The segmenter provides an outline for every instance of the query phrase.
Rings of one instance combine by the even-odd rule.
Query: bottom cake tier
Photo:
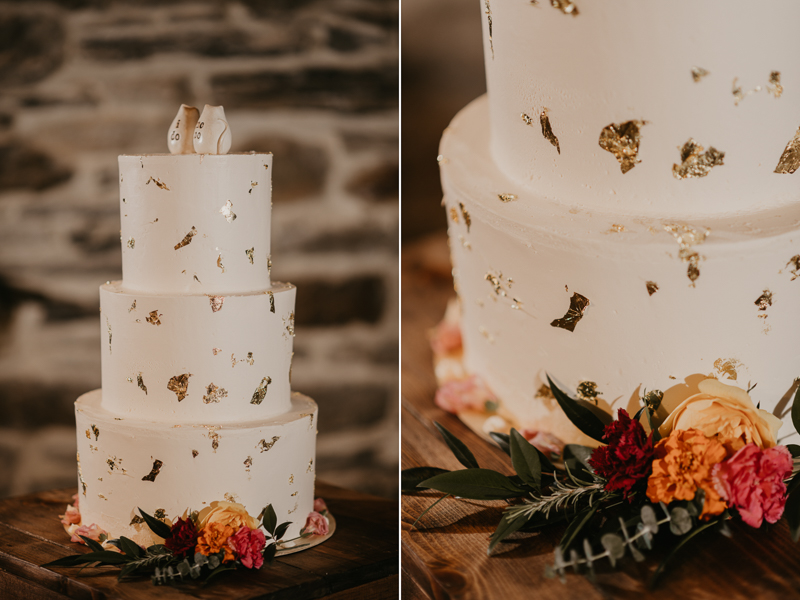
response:
[[[252,516],[257,516],[268,503],[272,505],[280,522],[293,522],[283,539],[290,539],[298,535],[313,507],[317,405],[312,399],[293,392],[290,412],[269,419],[223,424],[172,425],[164,422],[118,417],[102,408],[102,390],[95,390],[80,397],[75,404],[78,436],[78,477],[80,509],[83,525],[96,524],[114,537],[126,536],[143,545],[159,542],[139,517],[138,509],[169,521],[193,511],[200,511],[215,500],[241,503]]]

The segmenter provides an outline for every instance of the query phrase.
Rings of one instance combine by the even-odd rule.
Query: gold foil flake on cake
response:
[[[621,172],[625,174],[641,161],[637,159],[641,137],[640,128],[648,123],[647,121],[639,120],[633,120],[617,124],[611,123],[602,129],[599,139],[599,146],[614,155],[620,164]]]
[[[298,491],[296,491],[290,495],[292,496],[290,497],[295,497],[298,493]]]
[[[459,216],[458,212],[455,207],[450,207],[449,212],[451,219],[455,224],[459,224]]]
[[[492,30],[493,30],[492,19],[490,4],[490,0],[484,0],[485,4],[485,13],[487,17],[488,29],[488,37],[492,59],[494,59],[493,39]]]
[[[196,274],[193,277],[194,280],[198,282],[198,283],[202,285],[200,280],[199,279]]]
[[[786,266],[789,267],[791,266],[790,271],[792,275],[792,282],[800,276],[800,255],[792,256]]]
[[[214,356],[218,355],[222,350],[221,348],[215,347],[211,349]]]
[[[577,16],[579,13],[577,6],[570,0],[550,0],[551,6],[561,11],[562,13],[570,15]]]
[[[210,305],[213,313],[218,312],[223,306],[224,301],[226,297],[220,296],[209,296]]]
[[[212,443],[212,449],[215,453],[219,446],[220,434],[216,431],[221,427],[217,426],[206,426],[208,430],[208,437]]]
[[[245,359],[243,360],[246,362],[250,365],[254,365],[254,363],[253,352],[248,352]]]
[[[699,82],[702,79],[710,74],[707,70],[701,67],[695,66],[691,70],[691,74],[692,78],[695,83]]]
[[[238,497],[236,494],[228,492],[223,495],[224,500],[231,503],[237,503],[238,501]]]
[[[463,203],[459,203],[459,208],[464,221],[467,227],[467,232],[469,233],[471,225],[471,217],[469,213],[465,208]]]
[[[558,153],[560,156],[560,144],[552,129],[548,114],[548,108],[543,108],[539,117],[542,134],[546,140],[550,142],[552,146],[556,147]]]
[[[87,429],[85,432],[87,439],[91,439],[91,433],[90,429]]]
[[[293,513],[297,510],[298,506],[298,504],[296,501],[294,506],[290,511],[289,509],[288,514],[292,514]]]
[[[140,525],[145,523],[144,518],[139,515],[134,515],[131,520],[130,522],[130,526],[135,526]]]
[[[773,299],[773,295],[769,289],[765,289],[761,295],[756,299],[755,304],[758,308],[758,311],[766,311],[772,304]]]
[[[112,330],[108,317],[106,317],[106,321],[108,336],[109,353],[111,354],[112,352]]]
[[[786,174],[793,174],[800,166],[800,128],[798,128],[793,138],[787,144],[773,173]]]
[[[91,424],[90,427],[91,431],[95,438],[95,441],[97,441],[99,437],[100,432],[98,428],[95,424]]]
[[[262,453],[270,450],[280,438],[279,436],[273,436],[271,441],[267,442],[266,439],[261,439],[255,447]]]
[[[266,291],[267,295],[269,296],[270,310],[271,314],[276,312],[275,307],[274,293],[271,291]]]
[[[136,309],[136,301],[135,298],[129,309],[128,310],[129,313],[134,310]]]
[[[289,478],[288,482],[290,485],[294,483],[294,476],[292,473]]]
[[[612,224],[609,230],[605,231],[606,234],[619,233],[625,232],[626,230],[625,226],[620,224]]]
[[[490,344],[494,344],[495,343],[495,339],[488,330],[485,326],[482,325],[478,327],[478,329],[479,333],[484,336]]]
[[[304,417],[309,417],[309,423],[308,427],[309,431],[312,428],[313,424],[313,420],[314,418],[313,413],[301,413],[298,418],[301,419],[306,418]]]
[[[163,316],[163,314],[160,315],[157,310],[154,310],[149,313],[149,315],[145,320],[149,323],[156,326],[161,325],[160,316]]]
[[[556,399],[550,387],[546,384],[542,384],[538,389],[535,394],[534,398],[547,399]]]
[[[704,177],[708,175],[710,171],[713,167],[723,165],[723,160],[726,153],[716,150],[713,146],[704,152],[703,146],[699,145],[694,139],[690,138],[680,149],[680,156],[681,164],[673,164],[672,171],[675,178],[679,180]]]
[[[142,373],[138,373],[137,376],[137,384],[140,389],[147,395],[147,388],[145,384],[144,383]]]
[[[122,459],[119,459],[115,456],[114,456],[107,459],[106,461],[108,468],[109,472],[111,472],[115,469],[124,473],[126,472],[124,468],[123,469],[121,465]]]
[[[251,456],[247,456],[247,457],[243,462],[245,469],[246,472],[249,473],[252,466],[253,460]]]
[[[597,392],[597,383],[590,381],[581,381],[576,388],[578,398],[586,401],[590,401],[597,405],[598,403],[598,396],[602,396],[602,392]]]
[[[250,263],[250,264],[254,264],[254,247],[249,248],[251,249],[247,249],[246,248],[245,253]]]
[[[505,203],[511,202],[517,199],[517,196],[514,194],[505,193],[507,194],[498,194],[498,196],[499,200]]]
[[[583,318],[584,314],[590,303],[589,299],[576,292],[570,299],[570,305],[564,317],[552,321],[550,325],[554,327],[559,327],[567,330],[573,332],[578,322]]]
[[[783,87],[780,82],[781,76],[780,71],[772,71],[769,76],[767,87],[767,92],[777,98],[781,96],[783,92]]]
[[[653,281],[647,281],[646,284],[646,288],[649,295],[651,296],[656,293],[659,289],[659,287],[657,283]]]
[[[289,336],[295,337],[295,314],[292,310],[288,316],[288,319],[284,321],[285,329]]]
[[[179,402],[183,400],[188,394],[189,378],[193,375],[189,373],[182,374],[171,377],[167,385],[167,389],[175,393]]]
[[[232,203],[230,199],[228,199],[223,207],[219,209],[218,213],[222,214],[225,219],[228,223],[232,223],[238,216],[232,211]]]
[[[746,92],[744,92],[742,87],[738,83],[738,78],[734,78],[732,85],[732,94],[734,98],[734,105],[736,106],[746,97],[756,93],[760,92],[762,88],[760,85]]]
[[[465,238],[465,236],[459,234],[458,237],[459,242],[460,242],[465,249],[470,250],[472,249],[470,242]]]
[[[153,516],[155,518],[163,521],[167,518],[167,514],[164,508],[158,508],[154,511]]]
[[[307,468],[306,473],[311,472],[313,467],[313,459],[311,459],[308,464]]]
[[[218,403],[221,398],[227,397],[228,393],[226,389],[216,386],[213,382],[208,385],[206,389],[206,393],[203,397],[203,401],[207,404],[212,403]]]
[[[195,449],[194,449],[190,452],[192,453],[192,457],[195,458],[199,455],[199,452]]]
[[[168,191],[170,191],[170,188],[164,183],[160,181],[160,179],[151,176],[146,183],[146,185],[148,185],[152,182],[160,189]]]
[[[271,377],[268,376],[263,378],[261,382],[254,392],[250,402],[251,404],[260,405],[263,401],[266,395],[267,391],[268,385],[272,383]]]
[[[220,253],[216,262],[218,268],[220,268],[222,273],[225,273],[225,268],[222,262],[222,256]]]
[[[714,363],[714,369],[717,375],[720,376],[725,375],[729,380],[736,381],[738,376],[737,371],[742,365],[742,363],[736,359],[725,359],[719,358]]]
[[[686,225],[668,224],[664,226],[665,231],[671,233],[680,246],[678,258],[687,264],[687,277],[690,279],[692,288],[700,274],[699,267],[700,255],[692,249],[693,246],[702,244],[710,233],[709,228],[701,232]]]
[[[268,275],[271,274],[272,264],[271,255],[268,255],[267,257],[267,261]]]
[[[155,459],[150,473],[142,477],[142,481],[147,481],[154,482],[160,471],[164,463],[161,460]]]
[[[127,243],[127,245],[130,249],[134,249],[135,247],[135,239],[132,237],[130,237]]]
[[[79,451],[76,455],[79,478],[79,481],[81,485],[83,495],[86,496],[87,490],[87,486],[83,477],[82,468],[80,460],[80,454]]]
[[[191,243],[192,239],[197,233],[196,227],[192,226],[190,231],[185,235],[183,239],[174,246],[174,249],[177,250]]]
[[[526,125],[533,126],[533,118],[529,115],[525,113],[521,113],[520,116],[523,121]]]

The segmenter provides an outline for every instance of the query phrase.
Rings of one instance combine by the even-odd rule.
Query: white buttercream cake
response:
[[[551,431],[566,441],[582,440],[547,392],[546,373],[570,393],[582,390],[606,409],[621,407],[635,410],[645,389],[667,391],[665,398],[688,394],[703,376],[712,375],[746,389],[761,407],[782,414],[800,376],[800,242],[800,113],[800,39],[795,32],[800,4],[786,0],[645,3],[632,0],[561,1],[480,0],[488,93],[457,114],[443,136],[439,156],[467,371],[482,377],[502,402],[503,410],[518,427]]]
[[[291,284],[270,282],[271,154],[193,153],[190,145],[169,149],[179,153],[119,157],[123,279],[101,286],[102,389],[83,395],[76,403],[80,508],[83,524],[95,523],[114,537],[124,535],[144,544],[154,541],[136,509],[170,520],[218,500],[241,502],[254,517],[270,503],[281,521],[293,521],[285,537],[296,537],[313,507],[317,405],[312,400],[290,390],[295,290]]]

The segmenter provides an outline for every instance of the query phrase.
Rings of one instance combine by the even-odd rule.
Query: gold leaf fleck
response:
[[[791,281],[795,280],[800,274],[800,255],[794,255],[789,261],[786,266],[788,267],[791,265],[790,271],[792,275]]]
[[[272,265],[271,256],[272,255],[268,255],[267,257],[267,261],[268,275],[271,274]]]
[[[213,349],[212,347],[212,352],[215,356],[219,354],[220,351],[221,353],[221,348],[214,347]]]
[[[207,386],[206,393],[203,397],[203,401],[207,404],[212,403],[218,403],[221,398],[227,397],[228,393],[225,389],[217,386],[212,382]]]
[[[91,439],[91,430],[89,429],[88,428],[85,432],[87,439]]]
[[[183,239],[174,246],[174,249],[177,250],[191,243],[192,239],[197,233],[196,227],[192,226],[191,230],[185,235]]]
[[[225,219],[228,223],[232,223],[237,217],[235,213],[232,212],[232,204],[231,200],[227,200],[225,205],[218,212],[223,215]]]
[[[167,515],[165,509],[161,508],[159,508],[155,510],[153,514],[154,518],[164,521],[167,517]]]
[[[306,418],[304,417],[309,417],[309,422],[308,429],[310,430],[313,424],[313,413],[303,413],[299,415],[299,419]]]
[[[273,436],[271,441],[267,443],[266,439],[260,440],[256,446],[262,453],[270,450],[280,438],[279,436]]]
[[[294,506],[291,510],[288,511],[288,514],[291,514],[296,511],[298,507],[298,503],[296,502]]]
[[[136,301],[135,298],[131,306],[128,310],[129,313],[134,310],[136,309]]]
[[[225,297],[221,296],[209,296],[210,305],[213,313],[219,312],[223,306],[224,301]]]
[[[570,0],[550,0],[551,6],[558,9],[565,14],[570,14],[576,17],[579,13],[577,6]]]
[[[83,495],[86,496],[87,490],[87,486],[83,476],[81,463],[80,458],[80,454],[78,453],[76,454],[79,477],[79,481],[81,485]]]
[[[536,398],[549,399],[556,399],[550,387],[546,384],[542,384],[537,391],[535,395]]]
[[[183,400],[188,394],[188,390],[189,378],[193,375],[189,373],[185,373],[171,377],[166,388],[175,393],[179,402]]]
[[[134,249],[135,247],[135,239],[132,237],[130,237],[127,243],[127,245],[130,249]]]
[[[702,244],[710,233],[710,229],[701,232],[686,225],[668,224],[663,226],[667,232],[671,233],[678,243],[680,248],[678,256],[683,262],[687,263],[687,275],[693,286],[700,273],[699,266],[700,255],[695,251],[690,248],[695,245]]]
[[[250,264],[254,264],[254,247],[245,250],[246,256],[248,257]]]
[[[268,377],[264,377],[259,385],[256,389],[251,399],[251,404],[260,405],[263,401],[266,395],[267,391],[268,385],[272,383],[271,377],[267,376]]]
[[[212,442],[212,449],[215,453],[218,448],[219,444],[220,436],[217,431],[218,427],[209,427],[208,437]]]
[[[590,381],[581,381],[577,387],[577,394],[580,399],[593,402],[598,405],[598,396],[602,395],[602,392],[597,392],[597,383]]]
[[[773,295],[769,289],[765,289],[762,294],[756,299],[755,304],[758,308],[758,311],[765,311],[772,305],[773,299]]]
[[[706,177],[713,167],[723,165],[723,161],[725,153],[717,150],[713,147],[709,147],[708,151],[704,152],[704,148],[696,143],[694,139],[690,138],[683,146],[680,150],[681,165],[673,164],[672,171],[675,178],[679,180],[693,178]]]
[[[706,69],[700,67],[694,66],[691,70],[692,79],[695,83],[699,81],[710,74]]]
[[[604,232],[608,234],[613,233],[621,233],[626,231],[626,229],[624,225],[618,224],[612,224],[608,231]]]
[[[741,362],[735,359],[725,359],[719,358],[714,363],[714,368],[719,375],[726,375],[730,380],[737,381],[737,369],[742,366]]]
[[[167,190],[165,191],[170,191],[166,184],[165,184],[158,179],[151,176],[146,183],[146,185],[150,185],[148,184],[152,182],[160,189]]]
[[[641,137],[640,128],[648,123],[643,120],[632,120],[618,124],[609,124],[600,132],[599,143],[600,147],[614,155],[620,164],[621,172],[625,174],[641,161],[637,159]]]
[[[290,485],[294,483],[294,476],[295,475],[291,474],[288,481]]]
[[[142,478],[142,481],[147,481],[154,482],[157,476],[160,472],[163,463],[161,460],[155,459],[153,463],[152,469],[150,473]]]
[[[525,113],[521,113],[520,116],[523,121],[526,125],[533,126],[533,118],[529,115]]]
[[[221,253],[218,257],[217,262],[217,266],[221,269],[222,273],[225,273],[225,268],[222,262],[222,258]]]
[[[311,472],[313,465],[313,459],[311,459],[308,464],[308,466],[306,472]]]
[[[563,318],[554,320],[550,324],[554,327],[559,327],[567,330],[573,332],[577,323],[582,319],[586,310],[590,303],[589,299],[578,293],[573,293],[570,302],[570,306]]]
[[[463,203],[459,203],[459,207],[461,212],[461,214],[467,227],[467,232],[469,233],[471,225],[471,218],[469,212],[465,208]]]
[[[160,316],[157,310],[154,310],[149,313],[149,316],[145,320],[149,323],[156,326],[161,325]]]
[[[98,428],[95,424],[91,424],[90,428],[95,437],[96,442],[98,440],[99,434],[100,432]]]
[[[147,394],[147,388],[144,383],[143,380],[142,373],[138,373],[137,378],[137,384],[140,389],[145,392],[146,396]]]
[[[507,203],[513,201],[517,199],[517,196],[513,194],[498,194],[498,197],[502,202]]]
[[[459,222],[459,218],[458,211],[454,208],[456,207],[451,207],[449,212],[451,218],[454,223],[458,224]]]
[[[193,448],[192,453],[193,458],[196,458],[198,456],[199,452]]]
[[[650,296],[651,296],[658,291],[659,287],[657,283],[653,281],[647,281],[646,284],[647,291]]]
[[[773,173],[786,174],[793,174],[800,166],[800,129],[799,127],[793,138],[787,144]]]
[[[134,515],[132,519],[131,518],[130,526],[134,526],[139,525],[145,523],[144,518],[139,515]]]
[[[106,317],[107,330],[108,334],[109,351],[110,355],[112,352],[112,330],[108,317]]]
[[[783,87],[780,82],[781,75],[779,71],[772,71],[770,74],[768,83],[767,88],[768,93],[772,95],[776,98],[778,98],[782,95],[783,91]]]
[[[253,460],[251,456],[248,456],[243,463],[245,467],[246,472],[250,473],[250,469],[252,466]]]
[[[270,311],[271,313],[275,313],[275,304],[274,295],[272,291],[267,291],[267,293],[269,297],[270,307]]]
[[[548,114],[548,108],[543,108],[540,114],[540,123],[543,136],[556,148],[559,155],[560,155],[560,147],[559,142],[552,129]]]
[[[285,324],[286,330],[291,337],[295,337],[295,314],[292,310],[288,316],[288,320]]]
[[[487,15],[488,31],[488,37],[492,59],[494,59],[493,39],[492,30],[493,28],[491,11],[490,4],[489,0],[485,0],[485,14]]]

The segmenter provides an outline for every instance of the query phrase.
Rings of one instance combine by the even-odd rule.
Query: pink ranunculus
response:
[[[251,529],[244,524],[237,532],[228,539],[228,544],[244,567],[252,569],[259,569],[263,564],[263,552],[266,542],[264,533],[259,529]]]
[[[314,511],[309,514],[305,525],[301,531],[301,533],[308,533],[315,535],[323,536],[329,534],[329,527],[327,518],[321,514],[315,511]]]
[[[316,498],[314,502],[313,509],[315,512],[322,513],[327,512],[328,508],[325,502],[322,498]]]
[[[71,542],[86,543],[78,536],[82,536],[95,541],[100,542],[101,535],[104,536],[104,540],[108,537],[108,533],[97,525],[93,523],[90,525],[82,525],[76,529],[74,531],[70,540]]]
[[[77,507],[77,506],[68,505],[64,515],[61,515],[61,523],[66,526],[74,524],[80,524],[81,520],[81,515]]]
[[[449,354],[461,350],[462,346],[462,336],[460,326],[458,321],[450,322],[442,320],[431,333],[430,342],[433,353],[438,356]]]
[[[528,440],[531,444],[548,457],[555,456],[561,456],[565,443],[561,440],[552,434],[545,431],[539,431],[535,430],[523,429],[520,434]]]
[[[792,458],[787,448],[783,446],[775,446],[763,450],[753,443],[749,443],[726,460],[716,465],[712,472],[712,478],[716,489],[729,506],[737,509],[744,522],[753,527],[760,527],[764,519],[771,524],[777,522],[784,512],[786,487],[784,480],[792,474]]]
[[[436,405],[449,413],[456,413],[462,410],[469,409],[484,411],[486,402],[498,402],[497,398],[484,382],[482,378],[477,375],[472,375],[464,379],[449,381],[442,384],[436,392],[435,401]]]

